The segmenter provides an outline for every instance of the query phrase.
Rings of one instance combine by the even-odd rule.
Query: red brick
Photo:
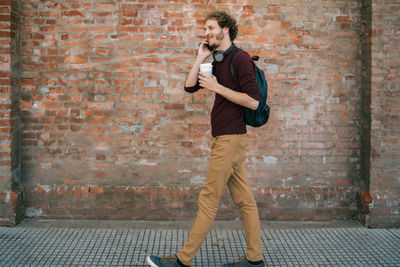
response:
[[[62,15],[67,16],[80,16],[84,17],[85,16],[82,12],[78,11],[66,11],[62,13],[64,14]]]
[[[68,56],[64,58],[64,61],[67,63],[86,63],[87,61],[87,57],[81,56],[71,56],[73,57]]]

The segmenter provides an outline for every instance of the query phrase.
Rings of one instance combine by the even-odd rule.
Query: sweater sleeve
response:
[[[235,73],[239,83],[241,92],[245,93],[254,99],[259,101],[259,88],[258,84],[256,80],[255,68],[255,64],[247,52],[238,52],[234,59],[234,67]]]
[[[184,86],[184,90],[189,93],[193,93],[197,92],[200,88],[199,81],[197,81],[196,85],[190,87]]]

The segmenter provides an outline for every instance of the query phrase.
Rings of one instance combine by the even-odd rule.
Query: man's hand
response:
[[[235,91],[219,84],[215,76],[210,77],[202,73],[199,73],[199,83],[200,87],[201,87],[219,94],[232,102],[245,107],[255,110],[257,109],[259,102],[251,97],[245,93]]]
[[[207,46],[208,44],[208,43],[207,39],[204,39],[200,45],[198,52],[198,57],[204,60],[209,57],[212,53],[214,51],[209,50]]]
[[[198,50],[198,54],[196,58],[196,60],[188,75],[188,77],[185,83],[185,86],[189,87],[197,85],[196,84],[198,79],[199,73],[200,64],[204,63],[204,61],[213,53],[207,47],[208,43],[207,39],[206,39],[202,41]]]
[[[199,75],[199,86],[203,88],[214,92],[219,93],[219,84],[215,76],[210,77],[200,72]]]

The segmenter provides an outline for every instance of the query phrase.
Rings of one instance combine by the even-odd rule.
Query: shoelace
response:
[[[170,260],[175,260],[176,263],[176,256],[174,255],[170,255],[172,256],[168,256],[161,259],[161,263],[164,263]]]
[[[247,258],[244,256],[242,257],[233,263],[241,263],[242,262]]]
[[[246,261],[246,256],[244,256],[242,257],[233,263],[235,263],[235,264],[239,263],[243,263],[244,261],[245,259]],[[262,266],[265,266],[264,262],[262,262]]]
[[[243,263],[246,258],[244,255],[243,257],[242,257],[233,263],[236,263],[234,264]]]

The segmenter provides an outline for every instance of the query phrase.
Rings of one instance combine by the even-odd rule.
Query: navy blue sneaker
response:
[[[223,267],[261,267],[265,266],[264,262],[263,261],[259,264],[255,265],[251,264],[246,258],[245,256],[241,258],[233,263],[224,264]]]
[[[170,256],[162,258],[154,256],[147,256],[146,259],[148,264],[152,267],[179,267],[181,266],[178,262],[176,255],[171,255],[173,256]]]

